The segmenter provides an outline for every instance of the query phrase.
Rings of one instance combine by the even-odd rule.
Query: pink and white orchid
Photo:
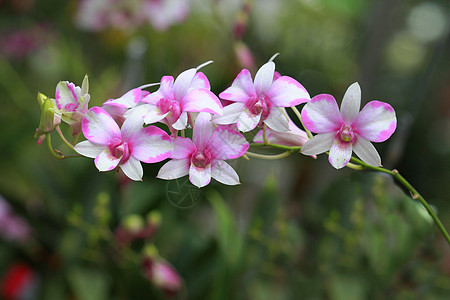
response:
[[[247,69],[243,69],[238,75],[229,88],[218,95],[222,99],[236,102],[225,107],[222,115],[213,119],[213,123],[223,125],[236,123],[239,130],[243,132],[247,132],[253,130],[257,125],[261,126],[264,122],[270,129],[281,132],[289,130],[288,121],[280,109],[280,107],[290,107],[310,101],[310,97],[305,88],[296,80],[288,76],[277,77],[275,71],[275,65],[272,58],[258,70],[253,81],[250,73]]]
[[[125,116],[134,118],[141,117],[147,125],[149,124],[161,121],[167,124],[172,132],[185,129],[188,123],[188,112],[206,112],[214,114],[222,114],[223,108],[217,96],[210,91],[210,84],[206,76],[201,72],[196,72],[210,61],[197,67],[182,72],[175,80],[172,76],[166,76],[162,77],[159,89],[142,99],[143,104],[137,106],[129,111]]]
[[[79,143],[75,146],[75,150],[80,154],[87,157],[95,158],[94,162],[99,171],[109,171],[119,166],[126,175],[133,180],[142,180],[143,170],[140,161],[147,163],[152,163],[159,162],[169,157],[173,149],[173,145],[171,140],[167,133],[155,126],[151,126],[143,128],[143,123],[141,119],[126,119],[121,128],[117,124],[114,120],[103,108],[97,107],[92,107],[86,114],[82,121],[82,131],[87,140]]]
[[[134,107],[139,103],[141,99],[150,94],[150,93],[146,91],[139,88],[136,88],[129,91],[119,98],[115,99],[110,99],[106,101],[102,104],[102,108],[104,108],[114,119],[121,126],[125,120],[125,113],[130,109]]]
[[[61,120],[70,125],[72,131],[72,135],[78,135],[81,131],[81,122],[82,118],[88,109],[88,104],[91,96],[88,94],[89,86],[87,74],[83,80],[81,88],[71,82],[65,81],[60,81],[56,88],[55,98],[57,109],[54,109],[54,113],[61,118]]]
[[[353,151],[357,154],[359,158],[369,165],[376,166],[381,166],[381,159],[376,149],[370,142],[382,142],[388,139],[392,135],[396,128],[396,117],[394,109],[388,104],[380,101],[372,101],[366,104],[360,112],[361,89],[358,83],[353,83],[347,90],[343,98],[340,110],[333,96],[326,94],[317,95],[304,107],[301,113],[301,117],[306,128],[311,131],[318,134],[313,137],[303,146],[301,151],[303,154],[310,155],[320,154],[329,150],[329,161],[334,168],[339,169],[345,166],[349,161]]]
[[[172,160],[163,165],[156,177],[169,180],[182,177],[189,174],[189,179],[191,183],[200,188],[210,183],[211,177],[224,184],[229,185],[234,185],[239,184],[239,177],[233,168],[223,160],[239,158],[249,149],[249,144],[243,136],[229,126],[219,126],[214,129],[211,120],[211,114],[202,112],[198,114],[193,127],[193,139],[178,137],[174,139],[174,150],[171,156]]]

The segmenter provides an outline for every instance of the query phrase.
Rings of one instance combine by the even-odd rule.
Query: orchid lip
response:
[[[192,156],[192,163],[195,167],[203,169],[204,168],[211,163],[211,154],[208,150],[204,149],[206,150],[195,152]]]

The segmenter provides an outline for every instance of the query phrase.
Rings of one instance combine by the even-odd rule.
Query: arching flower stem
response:
[[[312,138],[312,135],[310,131],[305,127],[301,118],[301,115],[297,108],[294,106],[290,108],[292,109],[292,110],[295,114],[299,120],[303,127],[309,138]]]
[[[247,156],[252,157],[269,160],[275,160],[279,159],[284,158],[292,154],[292,151],[289,151],[289,150],[282,153],[275,155],[267,155],[255,153],[247,151],[246,154]]]
[[[67,140],[61,130],[59,125],[58,124],[55,128],[63,142],[71,149],[74,151],[75,151],[74,146],[69,142]]]

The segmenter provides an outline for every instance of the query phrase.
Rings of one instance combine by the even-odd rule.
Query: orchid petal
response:
[[[107,100],[104,104],[113,103],[129,108],[136,106],[140,100],[141,99],[142,91],[140,88],[136,88],[129,91],[119,98],[115,99],[111,99]]]
[[[103,108],[97,107],[92,107],[85,115],[82,121],[82,130],[84,135],[87,139],[93,143],[98,144],[107,145],[112,139],[116,138],[120,138],[121,135],[120,130],[117,124],[113,119]]]
[[[55,95],[55,99],[58,109],[63,109],[69,104],[74,104],[78,103],[78,100],[81,96],[81,88],[77,86],[71,82],[65,81],[60,81],[57,86],[56,89]]]
[[[209,143],[210,138],[213,131],[213,127],[211,121],[211,115],[208,113],[203,112],[198,114],[197,118],[195,120],[193,131],[193,135],[192,139],[195,144],[199,150],[203,150],[205,146]]]
[[[234,130],[229,127],[224,126],[220,126],[215,129],[210,138],[207,147],[208,150],[211,154],[214,159],[224,160],[227,159],[234,159],[240,157],[245,154],[249,147],[249,144],[242,134]]]
[[[130,156],[128,160],[123,164],[119,166],[122,170],[126,176],[135,181],[142,181],[143,171],[142,165],[141,164],[139,160],[131,156]]]
[[[170,112],[163,114],[160,109],[156,106],[152,104],[142,104],[144,105],[139,105],[134,108],[130,110],[125,114],[126,118],[142,118],[145,124],[152,124],[160,121],[166,117]]]
[[[288,76],[282,76],[273,82],[270,88],[266,93],[268,99],[274,106],[279,107],[291,107],[303,103],[310,101],[310,96],[306,89],[296,80]]]
[[[172,125],[173,128],[177,130],[184,130],[186,128],[188,120],[188,117],[187,112],[182,112],[180,116],[177,121],[173,124]]]
[[[243,103],[233,103],[223,108],[223,114],[221,115],[214,115],[212,118],[212,122],[216,124],[224,125],[236,123],[237,122],[240,115],[244,110],[245,108],[245,104]]]
[[[204,73],[202,72],[197,72],[193,78],[190,85],[190,90],[197,89],[205,89],[210,90],[210,84],[208,79]]]
[[[270,62],[265,63],[257,72],[255,76],[254,85],[257,95],[261,95],[266,93],[270,88],[272,84],[274,76],[275,69],[275,65],[272,61],[268,61]]]
[[[74,148],[76,152],[82,155],[90,158],[94,158],[98,156],[101,152],[105,150],[105,146],[104,145],[100,145],[94,144],[87,140],[77,143]]]
[[[360,136],[356,134],[356,141],[353,145],[353,150],[360,159],[366,163],[373,166],[381,166],[381,159],[376,149],[372,144],[371,142]]]
[[[301,149],[301,153],[307,155],[315,155],[320,154],[329,150],[330,150],[331,147],[333,143],[336,132],[331,132],[329,133],[324,133],[315,135],[304,144]]]
[[[339,130],[342,124],[341,118],[338,106],[335,99],[332,95],[325,94],[321,94],[312,98],[312,100],[306,104],[302,110],[301,115],[302,121],[305,127],[309,130],[316,133],[324,133]]]
[[[196,146],[192,140],[188,138],[187,138],[178,137],[173,140],[173,144],[174,148],[170,158],[177,159],[181,159],[190,158],[192,154],[196,151],[197,151],[197,147]]]
[[[250,72],[246,69],[243,69],[237,76],[233,82],[231,86],[221,93],[219,95],[220,99],[229,100],[237,102],[243,102],[245,103],[248,99],[252,97],[256,97],[256,94]]]
[[[359,135],[372,142],[382,142],[388,139],[392,135],[396,128],[397,122],[394,109],[389,104],[378,101],[371,101],[365,105],[353,123],[352,126]]]
[[[275,107],[274,107],[270,109],[270,113],[264,121],[265,124],[270,128],[275,131],[281,132],[285,132],[289,130],[289,125],[287,117],[283,113],[279,108]]]
[[[215,94],[210,91],[206,89],[195,89],[197,90],[192,90],[186,94],[186,96],[180,101],[183,111],[192,112],[206,112],[214,114],[219,114],[219,115],[223,113],[223,109],[222,105],[220,101]]]
[[[349,86],[349,87],[345,93],[341,104],[340,111],[343,120],[345,124],[350,125],[354,121],[357,116],[359,112],[361,99],[361,90],[359,84],[356,82]]]
[[[239,116],[238,120],[236,124],[238,129],[243,132],[247,132],[252,130],[256,127],[259,122],[261,118],[261,113],[257,115],[253,115],[248,112],[248,110],[244,110]]]
[[[139,131],[133,138],[134,139],[129,141],[132,151],[131,155],[143,162],[148,163],[154,163],[162,161],[170,156],[174,148],[172,141],[166,132],[159,128],[155,126],[148,126]]]
[[[173,86],[175,98],[177,99],[181,99],[185,96],[189,89],[192,81],[197,71],[194,67],[190,69],[183,72],[176,78]]]
[[[211,171],[211,176],[218,181],[223,184],[230,185],[235,185],[240,184],[238,175],[236,172],[229,164],[222,160],[216,160],[212,162]]]
[[[169,180],[180,178],[184,176],[189,174],[190,163],[190,159],[173,159],[164,164],[161,168],[158,173],[157,178]]]
[[[164,98],[167,99],[174,99],[174,78],[171,76],[163,76],[161,80],[159,89],[156,91],[144,97],[141,101],[142,102],[151,104],[156,105],[160,99]]]
[[[108,147],[96,157],[94,161],[95,165],[99,171],[109,171],[114,169],[119,163],[121,159],[121,157],[117,158],[112,155]]]
[[[203,168],[199,168],[197,167],[193,164],[191,164],[189,171],[189,179],[192,184],[200,188],[205,186],[209,184],[211,180],[211,164],[209,164]]]
[[[126,118],[121,128],[121,135],[124,141],[130,142],[134,137],[138,135],[139,131],[144,128],[143,127],[144,122],[142,118],[128,118],[130,117]]]
[[[339,137],[335,138],[329,152],[329,161],[332,166],[337,169],[340,169],[344,167],[350,160],[352,153],[352,143],[348,142],[341,142]]]

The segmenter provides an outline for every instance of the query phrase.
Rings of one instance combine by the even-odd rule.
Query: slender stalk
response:
[[[58,133],[60,137],[66,145],[74,151],[75,151],[74,146],[69,142],[67,140],[63,134],[61,130],[59,125],[58,124],[55,128]]]
[[[389,174],[393,177],[411,193],[412,198],[419,201],[427,211],[432,218],[438,228],[444,236],[450,246],[450,237],[447,231],[442,223],[434,211],[420,193],[395,169],[393,170],[389,170],[382,167],[376,167],[369,165],[358,159],[352,156],[351,161],[362,166],[366,169],[369,169]]]
[[[267,126],[268,125],[264,124],[263,129],[263,139],[264,145],[268,145],[269,143],[267,137]]]
[[[280,154],[274,155],[267,155],[255,153],[247,151],[245,155],[252,157],[269,160],[274,160],[283,158],[288,156],[293,153],[291,152],[293,151],[286,151]]]
[[[51,134],[49,133],[46,134],[47,143],[50,153],[56,158],[60,160],[64,159],[64,155],[63,155],[56,153],[54,149],[53,148],[51,141]]]
[[[312,138],[312,133],[307,129],[303,123],[302,118],[301,120],[301,115],[297,108],[294,106],[292,107],[291,108],[301,123],[307,134],[309,138]]]
[[[299,151],[301,150],[301,146],[289,146],[277,144],[269,143],[265,144],[261,143],[251,143],[250,146],[253,147],[271,147],[285,150],[294,151]]]

